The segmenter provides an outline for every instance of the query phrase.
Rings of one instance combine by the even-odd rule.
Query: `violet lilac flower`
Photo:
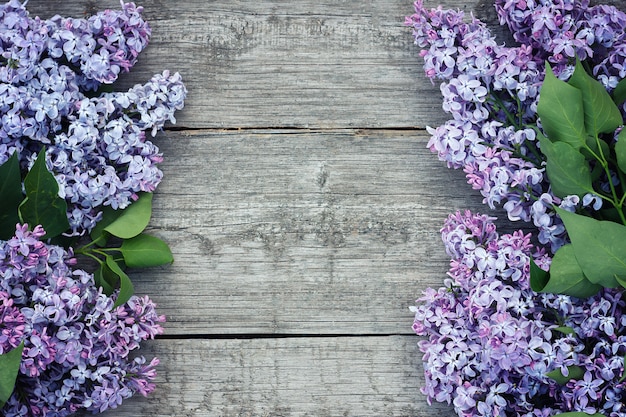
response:
[[[102,209],[106,206],[122,210],[138,198],[138,193],[154,191],[163,177],[158,165],[162,158],[157,146],[147,138],[146,131],[153,136],[167,123],[175,123],[174,113],[183,108],[186,90],[179,74],[165,71],[143,85],[138,85],[124,92],[100,92],[100,86],[114,82],[122,72],[129,71],[148,43],[152,30],[142,16],[142,8],[132,3],[121,2],[121,10],[105,10],[87,18],[63,18],[59,16],[46,20],[30,16],[24,5],[17,0],[12,0],[0,7],[0,164],[17,151],[23,168],[30,168],[42,147],[46,149],[47,167],[54,175],[60,187],[59,195],[68,202],[68,218],[72,235],[82,235],[91,231],[101,216]]]
[[[499,235],[491,217],[467,212],[458,212],[447,219],[442,230],[442,239],[451,258],[449,277],[441,289],[427,289],[412,310],[415,314],[414,331],[425,338],[418,343],[423,355],[426,385],[422,389],[428,400],[452,404],[459,417],[516,417],[551,416],[570,411],[597,413],[612,417],[623,417],[626,413],[623,407],[626,396],[623,359],[626,352],[626,303],[620,290],[606,289],[587,299],[579,299],[564,295],[534,293],[529,287],[529,261],[532,257],[543,269],[549,268],[550,258],[530,242],[530,236],[518,231],[511,234]],[[575,369],[582,374],[580,379],[570,378],[563,386],[546,374],[557,371],[566,376]]]
[[[422,0],[415,1],[415,14],[406,18],[406,24],[412,28],[416,44],[421,47],[425,73],[433,82],[438,79],[443,98],[442,108],[453,118],[441,126],[427,129],[432,136],[427,146],[452,168],[463,169],[472,188],[479,191],[490,208],[503,207],[512,221],[533,222],[539,231],[538,240],[555,251],[567,241],[561,219],[554,215],[553,205],[572,211],[581,210],[598,211],[602,205],[598,196],[589,195],[574,202],[574,197],[557,198],[552,192],[544,168],[544,162],[532,126],[541,126],[536,110],[546,62],[550,62],[556,74],[565,81],[572,74],[574,58],[585,59],[594,74],[611,93],[620,79],[626,78],[626,36],[623,29],[626,24],[626,13],[610,6],[590,6],[588,0],[552,0],[530,1],[496,0],[495,4],[501,23],[509,26],[520,46],[507,46],[497,42],[486,25],[474,18],[464,20],[464,12],[439,9],[426,10]],[[615,177],[602,179],[606,184],[619,182]],[[550,205],[539,203],[549,201]]]
[[[15,236],[7,241],[0,241],[0,354],[10,350],[24,342],[24,349],[14,392],[0,412],[4,416],[68,416],[80,410],[99,412],[116,407],[136,393],[146,395],[154,390],[155,369],[159,359],[148,360],[136,354],[142,342],[163,333],[164,316],[157,314],[155,304],[147,297],[134,296],[124,305],[114,307],[115,295],[110,297],[94,286],[93,275],[76,268],[71,251],[41,242],[45,232],[40,226],[29,232],[28,225],[17,225]]]

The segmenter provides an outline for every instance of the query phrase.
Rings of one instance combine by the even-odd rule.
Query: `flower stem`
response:
[[[624,214],[623,209],[624,197],[619,198],[614,184],[613,184],[611,172],[609,168],[609,164],[605,156],[601,146],[600,140],[597,133],[594,138],[596,142],[598,148],[599,156],[586,144],[585,147],[594,157],[597,161],[601,165],[604,172],[607,177],[607,179],[611,193],[611,198],[607,198],[612,204],[615,208],[621,220],[622,224],[626,225],[626,217]]]

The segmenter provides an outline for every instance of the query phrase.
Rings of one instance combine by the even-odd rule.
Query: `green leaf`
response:
[[[619,283],[618,284],[625,288],[626,288],[626,278],[621,277],[617,275],[614,275],[615,280]]]
[[[592,182],[590,167],[584,156],[576,149],[567,143],[561,142],[552,142],[544,136],[539,133],[540,150],[546,157],[546,172],[552,188],[553,193],[557,196],[562,198],[568,195],[577,195],[581,197],[588,193],[594,193]]]
[[[548,282],[549,278],[549,272],[542,269],[537,265],[532,257],[530,259],[530,281],[531,289],[536,292],[540,292],[545,287]]]
[[[103,211],[103,217],[90,232],[90,236],[93,242],[98,246],[103,247],[107,244],[110,234],[103,229],[113,220],[107,220],[107,212],[109,211],[109,207],[106,207]],[[114,212],[115,210],[110,209]]]
[[[567,335],[574,334],[575,334],[575,332],[573,328],[566,326],[561,326],[553,329],[553,330]]]
[[[568,295],[581,298],[585,298],[596,294],[602,287],[589,281],[585,276],[580,266],[577,261],[572,244],[561,246],[554,256],[550,268],[549,279],[545,285],[541,288],[535,289],[533,286],[533,290],[544,293],[555,293]]]
[[[24,186],[26,193],[26,197],[19,207],[19,212],[22,219],[32,227],[40,225],[45,229],[46,233],[45,238],[57,236],[70,228],[67,216],[67,205],[66,201],[58,196],[59,187],[53,174],[47,170],[46,163],[45,150],[42,149],[29,173],[26,176],[24,180]]]
[[[583,378],[584,374],[584,368],[575,365],[567,367],[568,371],[568,376],[564,376],[559,368],[556,369],[550,372],[546,373],[546,376],[556,381],[560,385],[564,385],[571,380],[579,380]]]
[[[613,100],[618,106],[622,104],[626,101],[626,78],[620,81],[614,90],[612,96],[613,96]]]
[[[99,268],[94,271],[94,282],[97,287],[102,287],[103,294],[109,295],[113,294],[114,290],[114,284],[115,286],[120,279],[116,279],[112,284],[109,280],[107,275],[112,273],[109,268],[105,264],[101,264]]]
[[[141,234],[131,239],[125,240],[119,249],[123,256],[127,266],[133,268],[140,268],[164,265],[172,263],[174,259],[169,246],[159,238],[144,234]]]
[[[5,163],[0,166],[0,200],[3,204],[0,204],[0,239],[7,240],[11,238],[15,232],[15,226],[19,221],[18,208],[23,198],[21,177],[18,157],[15,151]]]
[[[546,75],[540,91],[540,96],[537,108],[537,112],[540,117],[542,126],[548,137],[552,142],[564,142],[569,144],[577,150],[584,146],[586,137],[585,126],[585,117],[583,105],[583,100],[581,91],[576,88],[557,78],[553,73],[550,65],[546,62]]]
[[[586,131],[590,136],[595,136],[601,133],[608,133],[613,132],[623,123],[620,111],[603,85],[588,74],[578,59],[577,60],[574,72],[567,83],[581,91],[584,111],[584,118]]]
[[[620,170],[624,173],[626,173],[626,129],[624,129],[618,134],[617,141],[615,144],[615,152],[618,166]]]
[[[104,212],[102,222],[104,223],[102,227],[95,229],[96,233],[91,235],[93,240],[99,239],[98,232],[101,236],[103,230],[114,236],[124,239],[130,239],[140,234],[147,226],[151,218],[153,193],[139,193],[139,199],[123,210],[114,210],[107,208]]]
[[[626,226],[610,221],[603,221],[569,212],[559,208],[555,208],[558,214],[562,219],[570,239],[577,261],[588,280],[606,287],[616,287],[620,285],[616,277],[626,278]]]
[[[2,408],[6,402],[11,396],[14,389],[21,361],[24,345],[23,341],[19,346],[12,350],[0,355],[0,408]]]
[[[107,232],[104,229],[115,221],[119,217],[124,214],[124,210],[116,210],[108,206],[102,207],[102,218],[91,231],[90,236],[93,242],[100,246],[105,246],[108,240],[111,235]]]
[[[134,287],[130,279],[126,273],[122,269],[116,261],[111,256],[107,256],[105,260],[107,267],[110,268],[111,272],[116,275],[119,279],[119,291],[118,296],[114,304],[114,308],[124,304],[130,299],[134,292]]]
[[[610,148],[606,141],[601,138],[596,139],[595,137],[588,136],[586,140],[587,149],[584,148],[580,150],[585,157],[590,160],[598,160],[598,158],[602,156],[606,159],[610,154]],[[596,173],[605,173],[601,165],[597,163],[596,168]]]

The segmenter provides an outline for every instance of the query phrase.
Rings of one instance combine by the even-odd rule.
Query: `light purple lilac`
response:
[[[434,82],[439,81],[443,99],[443,108],[453,118],[437,128],[427,127],[431,137],[428,145],[450,168],[463,169],[471,186],[480,191],[490,208],[502,205],[511,221],[532,221],[539,231],[539,241],[555,251],[565,242],[566,235],[561,221],[554,214],[551,203],[563,208],[599,210],[602,202],[594,195],[572,196],[561,199],[551,193],[532,125],[541,125],[536,114],[540,87],[544,76],[546,58],[552,62],[556,73],[564,80],[572,73],[572,57],[587,58],[594,72],[610,92],[625,75],[626,39],[622,29],[626,23],[626,14],[613,7],[605,6],[588,7],[588,1],[560,0],[497,0],[496,5],[502,23],[508,23],[520,45],[511,47],[498,43],[487,27],[475,17],[465,21],[463,12],[439,9],[426,10],[421,0],[414,3],[416,13],[406,18],[406,24],[412,27],[416,45],[421,47],[425,73]]]
[[[468,212],[458,213],[448,217],[442,230],[442,239],[451,258],[449,277],[441,289],[427,289],[412,309],[415,314],[414,331],[425,338],[418,344],[423,356],[426,384],[422,390],[429,400],[451,404],[460,417],[523,417],[550,416],[569,411],[600,413],[609,417],[626,417],[625,399],[624,358],[626,351],[626,303],[620,290],[607,289],[590,298],[584,300],[564,295],[534,293],[529,286],[529,261],[531,257],[544,269],[549,268],[550,258],[530,243],[530,236],[519,231],[499,236],[491,217]],[[559,385],[545,374],[558,369],[567,376],[569,367],[580,367],[583,375],[579,380],[572,379],[564,385]],[[571,328],[571,333],[559,331],[563,327]]]
[[[29,232],[28,225],[17,225],[15,236],[7,241],[0,241],[0,354],[10,350],[24,342],[24,350],[14,393],[0,412],[4,417],[67,416],[81,410],[98,412],[117,407],[125,399],[137,393],[146,395],[154,390],[155,369],[159,359],[148,360],[136,354],[141,342],[162,333],[165,317],[157,314],[154,303],[147,297],[133,296],[125,305],[114,307],[115,295],[109,297],[94,286],[93,275],[76,268],[72,252],[40,241],[45,232],[39,225]]]
[[[148,131],[153,137],[167,122],[175,123],[174,113],[183,108],[186,91],[180,75],[166,71],[156,75],[144,85],[138,85],[124,92],[99,93],[100,86],[114,82],[122,72],[129,71],[136,62],[139,54],[147,46],[151,31],[141,14],[143,9],[132,3],[121,3],[121,10],[106,10],[86,19],[54,17],[47,20],[30,17],[24,5],[17,0],[12,0],[0,7],[0,163],[6,161],[12,153],[18,152],[24,169],[31,165],[42,147],[46,146],[47,164],[59,183],[61,196],[67,200],[71,234],[80,235],[90,231],[99,219],[104,205],[121,210],[137,199],[138,192],[152,192],[161,181],[162,173],[156,165],[163,159],[157,146],[146,138]]]
[[[507,25],[518,42],[531,46],[535,52],[537,59],[550,61],[558,72],[567,68],[575,57],[590,62],[594,73],[609,90],[613,89],[619,80],[626,77],[626,35],[623,30],[626,25],[626,14],[613,6],[602,5],[590,6],[589,0],[575,0],[559,1],[555,0],[527,1],[495,0],[495,4],[501,23]]]

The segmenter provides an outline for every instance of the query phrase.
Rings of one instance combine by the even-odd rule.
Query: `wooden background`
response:
[[[453,416],[448,406],[428,406],[418,388],[423,382],[420,356],[409,307],[427,286],[440,286],[449,265],[438,232],[448,213],[465,208],[486,211],[479,196],[466,185],[463,173],[450,171],[426,149],[428,135],[424,126],[445,122],[439,89],[426,79],[409,29],[403,26],[404,16],[413,12],[411,0],[374,0],[363,2],[328,0],[252,1],[248,0],[180,1],[144,0],[145,16],[153,26],[153,40],[132,72],[121,80],[122,88],[143,82],[164,69],[181,72],[189,91],[185,109],[177,115],[178,123],[155,139],[165,155],[163,184],[157,189],[151,232],[170,243],[176,260],[172,266],[132,274],[138,294],[149,294],[168,318],[165,335],[145,345],[144,353],[161,358],[157,390],[148,398],[133,398],[105,416],[197,417],[202,416]],[[100,9],[120,7],[118,1],[30,0],[30,14],[48,17],[57,14],[80,17]],[[489,0],[428,1],[429,6],[461,7],[494,22]]]

